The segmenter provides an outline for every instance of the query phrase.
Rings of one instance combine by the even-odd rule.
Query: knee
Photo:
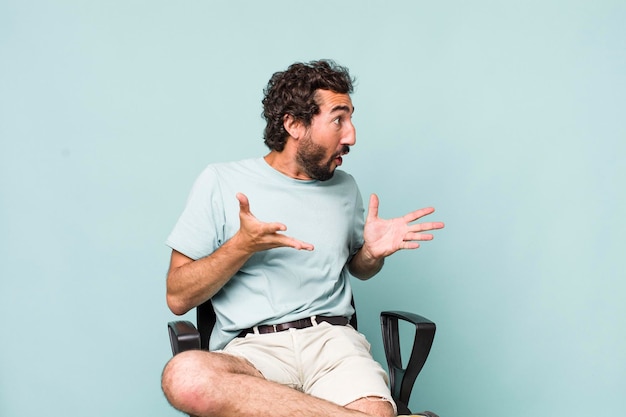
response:
[[[162,389],[167,399],[173,407],[190,414],[202,414],[220,406],[214,403],[218,400],[214,391],[214,381],[219,380],[211,363],[210,353],[201,351],[187,351],[174,356],[165,367],[162,376]]]

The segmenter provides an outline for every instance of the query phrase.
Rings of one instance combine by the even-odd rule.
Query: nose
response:
[[[341,142],[343,145],[352,146],[356,143],[356,131],[355,127],[351,121],[345,124],[345,128],[346,130]]]

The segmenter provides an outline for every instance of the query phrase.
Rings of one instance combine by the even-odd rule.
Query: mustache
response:
[[[348,145],[344,145],[342,149],[339,153],[337,153],[336,157],[337,157],[348,154],[350,151],[350,147]]]

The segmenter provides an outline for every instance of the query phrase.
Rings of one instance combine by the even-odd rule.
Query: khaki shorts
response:
[[[350,326],[336,326],[323,322],[316,326],[298,330],[292,329],[278,333],[266,334],[249,334],[244,338],[236,338],[227,345],[222,352],[244,358],[253,364],[267,379],[293,388],[313,396],[327,400],[343,406],[364,397],[377,397],[390,402],[396,408],[388,387],[388,376],[382,368],[371,356],[370,345],[364,337]]]

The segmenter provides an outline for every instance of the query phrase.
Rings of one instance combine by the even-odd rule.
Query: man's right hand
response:
[[[237,193],[240,209],[239,215],[240,221],[240,228],[236,235],[233,237],[241,247],[252,253],[280,247],[290,247],[299,250],[306,250],[311,251],[315,249],[313,245],[282,234],[287,228],[284,224],[276,222],[268,223],[261,222],[251,213],[249,201],[246,195],[242,193]]]

